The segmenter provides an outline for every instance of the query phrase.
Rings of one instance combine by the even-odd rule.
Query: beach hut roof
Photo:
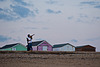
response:
[[[21,43],[14,43],[16,44],[12,44],[6,45],[0,48],[1,49],[11,48],[12,47]]]
[[[66,44],[59,44],[53,45],[53,48],[58,48],[62,47],[66,45],[70,45],[74,47],[74,46],[68,43],[64,43]]]

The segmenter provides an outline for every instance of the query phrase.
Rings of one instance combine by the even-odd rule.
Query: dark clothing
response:
[[[27,51],[33,50],[32,49],[32,36],[35,34],[32,35],[28,34],[27,41],[27,45],[28,43],[27,47]]]
[[[27,50],[28,51],[32,50],[32,43],[28,43]]]
[[[29,45],[27,45],[27,51],[31,50],[30,49]]]

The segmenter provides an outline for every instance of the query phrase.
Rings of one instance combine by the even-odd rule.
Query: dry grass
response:
[[[100,67],[100,52],[65,52],[59,51],[61,52],[53,51],[55,52],[51,51],[31,51],[33,52],[29,51],[0,51],[0,67]]]
[[[68,51],[0,51],[0,53],[4,54],[5,53],[24,53],[37,54],[88,54],[86,53],[91,54],[99,54],[100,52],[85,52],[81,51],[83,52],[76,51],[78,52]]]

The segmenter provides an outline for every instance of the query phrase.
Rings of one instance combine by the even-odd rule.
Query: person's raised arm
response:
[[[36,35],[34,34],[32,35],[30,36],[32,36]]]

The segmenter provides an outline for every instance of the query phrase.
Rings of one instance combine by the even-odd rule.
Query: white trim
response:
[[[37,45],[38,46],[45,41],[43,40],[42,42]]]
[[[41,42],[41,43],[36,46],[38,46],[43,43],[45,41],[50,45],[53,46],[45,40],[43,40],[43,42]]]

